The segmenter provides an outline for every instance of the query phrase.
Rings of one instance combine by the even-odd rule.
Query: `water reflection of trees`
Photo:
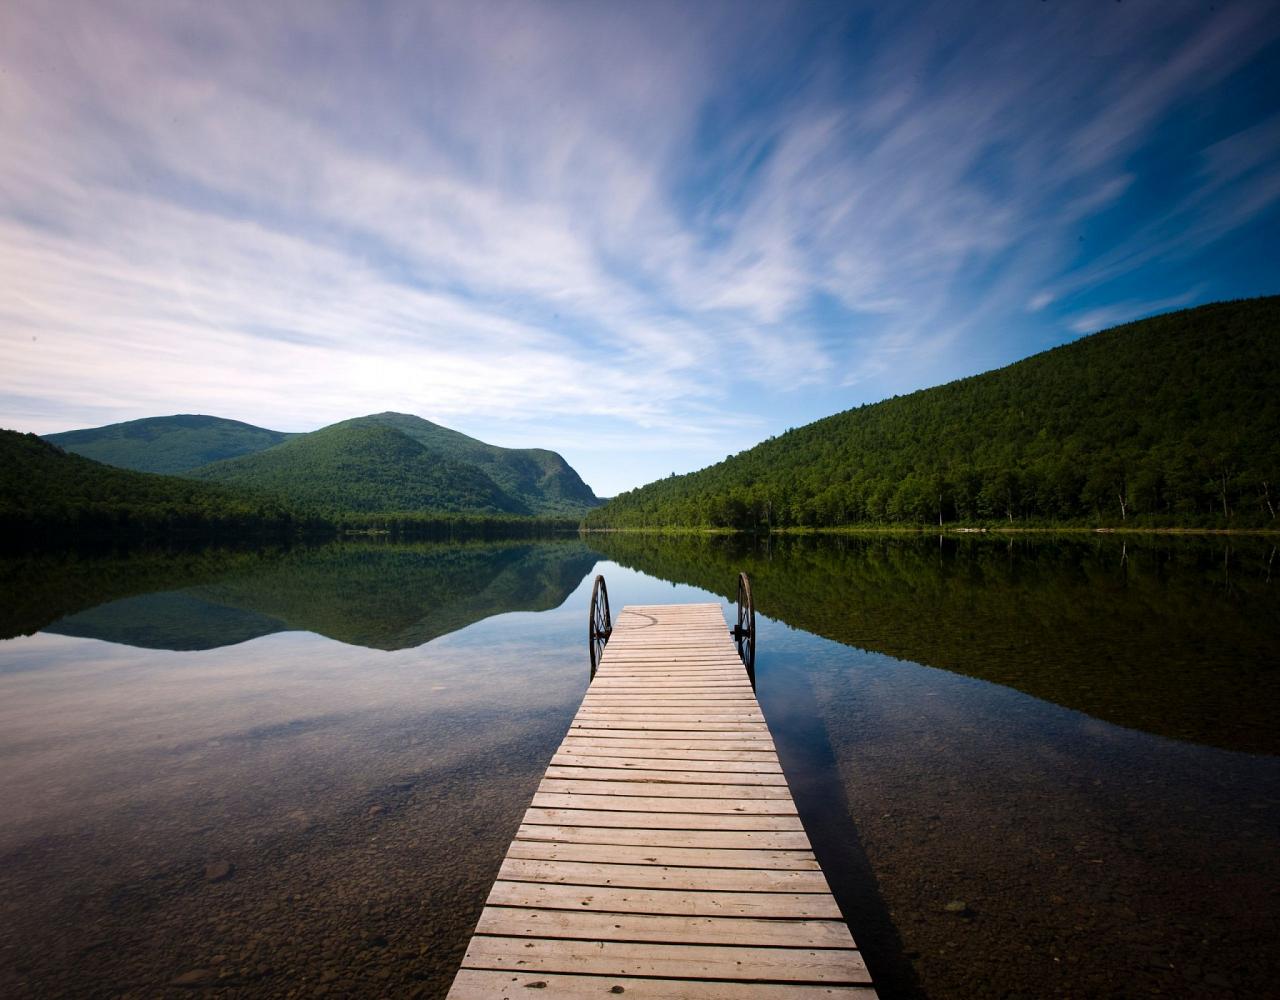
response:
[[[1274,710],[1280,700],[1280,596],[1271,580],[1274,545],[1258,540],[1096,536],[1085,538],[778,537],[758,542],[742,537],[611,534],[591,537],[594,545],[615,561],[665,579],[692,584],[731,598],[729,590],[739,568],[751,572],[758,610],[788,624],[843,643],[1002,684],[1107,721],[1157,734],[1237,750],[1277,752]]]
[[[85,556],[74,553],[0,561],[0,591],[4,596],[0,635],[9,636],[41,630],[165,649],[212,648],[287,629],[312,631],[347,643],[382,649],[409,648],[497,613],[546,610],[561,604],[598,558],[581,541],[436,544],[351,543],[270,551],[135,552],[119,556]]]

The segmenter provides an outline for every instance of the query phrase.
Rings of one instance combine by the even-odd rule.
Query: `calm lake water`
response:
[[[611,535],[562,542],[440,545],[345,544],[285,551],[70,555],[0,559],[0,739],[0,996],[443,996],[515,828],[587,685],[586,616],[593,574],[606,574],[613,605],[721,599],[727,610],[739,568],[752,573],[760,617],[757,690],[813,844],[885,997],[1274,997],[1280,966],[1280,566],[1272,540],[1099,536],[833,539],[743,540]]]

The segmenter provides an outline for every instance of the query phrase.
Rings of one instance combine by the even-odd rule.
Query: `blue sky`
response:
[[[6,0],[0,21],[0,426],[42,433],[172,412],[209,412],[286,431],[386,409],[412,412],[498,444],[557,448],[602,496],[715,461],[780,431],[848,407],[987,370],[1130,318],[1207,301],[1280,291],[1280,4],[1259,2],[753,3],[217,3]]]

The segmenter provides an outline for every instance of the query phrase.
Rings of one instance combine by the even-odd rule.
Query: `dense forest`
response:
[[[496,514],[527,514],[532,513],[475,467],[434,453],[400,431],[385,426],[341,423],[291,440],[275,448],[206,466],[189,473],[193,478],[271,492],[302,505],[331,512],[356,511],[372,513],[430,509],[449,512],[469,511]]]
[[[196,478],[264,490],[326,512],[404,512],[425,511],[483,514],[580,516],[598,500],[559,455],[547,451],[499,449],[408,414],[379,414],[334,424],[266,450],[194,469],[186,474]]]
[[[282,496],[265,485],[223,484],[119,469],[67,452],[36,436],[0,429],[0,543],[23,546],[98,539],[106,542],[161,539],[287,539],[301,535],[322,536],[343,532],[379,532],[398,536],[439,538],[509,536],[531,537],[576,528],[578,517],[530,516],[498,510],[360,510],[348,504],[324,504],[322,495]]]
[[[1220,527],[1276,527],[1280,484],[1280,296],[1214,304],[1146,319],[1093,335],[992,372],[840,413],[788,432],[695,473],[671,477],[620,495],[584,519],[590,528],[705,527],[760,531],[781,528],[862,525],[987,523],[1022,524],[1070,523]]]
[[[416,441],[428,450],[449,460],[473,466],[493,481],[501,490],[529,512],[536,514],[553,514],[582,513],[600,502],[591,489],[559,453],[544,449],[510,449],[489,444],[413,415],[391,412],[385,412],[351,420],[335,426],[376,426],[392,428]]]
[[[115,468],[64,451],[34,435],[0,429],[0,536],[10,540],[29,540],[62,533],[83,537],[123,538],[192,534],[239,536],[248,534],[285,535],[307,525],[308,517],[275,498],[171,476],[163,476]]]

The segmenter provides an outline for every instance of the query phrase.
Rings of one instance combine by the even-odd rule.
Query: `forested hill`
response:
[[[581,511],[599,504],[599,500],[574,469],[556,452],[543,449],[511,449],[492,445],[410,414],[385,412],[351,420],[339,426],[378,425],[398,430],[431,451],[450,460],[474,466],[486,475],[508,495],[536,513],[555,513],[568,510]]]
[[[184,415],[151,418],[49,435],[45,439],[64,449],[112,466],[140,471],[176,474],[268,491],[296,502],[333,512],[439,512],[563,517],[580,515],[601,502],[560,454],[546,449],[511,449],[492,445],[410,414],[386,412],[343,421],[310,433],[288,434],[214,416]]]
[[[298,437],[275,448],[206,466],[189,473],[193,477],[274,494],[309,508],[330,512],[410,512],[415,511],[501,513],[527,515],[532,512],[473,466],[440,456],[394,428],[352,421],[327,427]]]
[[[239,421],[201,414],[183,414],[141,419],[98,427],[47,435],[45,439],[64,449],[105,464],[137,471],[174,474],[217,461],[263,450],[284,442],[294,435],[258,427]]]
[[[770,527],[949,522],[1168,524],[1211,526],[1275,526],[1280,501],[1280,296],[1205,305],[1116,327],[979,376],[853,409],[793,430],[695,473],[662,480],[620,495],[585,518],[588,527],[708,526],[756,530]]]
[[[34,435],[0,429],[0,541],[22,540],[50,532],[81,537],[98,536],[121,540],[136,536],[196,534],[205,536],[289,533],[301,524],[305,518],[276,499],[213,484],[110,467],[68,452]]]
[[[423,447],[390,428],[369,427],[355,435],[347,467],[321,464],[322,473],[306,467],[306,451],[296,453],[297,488],[277,491],[268,476],[256,484],[245,481],[210,482],[116,468],[65,451],[35,435],[0,429],[0,547],[35,547],[87,541],[240,541],[331,535],[345,531],[373,531],[408,537],[532,536],[576,527],[579,515],[531,517],[480,472],[466,465],[456,470],[426,457]],[[339,470],[350,474],[348,481],[365,484],[333,502],[322,487],[326,476]],[[421,491],[402,499],[394,490],[412,491],[424,487],[452,490],[453,507],[447,506],[437,491],[432,507],[421,505]],[[331,459],[342,450],[333,439],[320,435],[322,458]],[[406,463],[381,466],[388,457],[407,456]],[[377,475],[362,477],[361,461],[370,465]],[[362,502],[381,489],[378,503]],[[314,442],[316,435],[303,435],[295,440]]]
[[[598,501],[573,470],[554,452],[500,449],[413,416],[387,413],[349,420],[296,437],[274,448],[189,471],[188,476],[272,493],[309,508],[327,512],[408,513],[422,512],[530,516],[581,515]]]

